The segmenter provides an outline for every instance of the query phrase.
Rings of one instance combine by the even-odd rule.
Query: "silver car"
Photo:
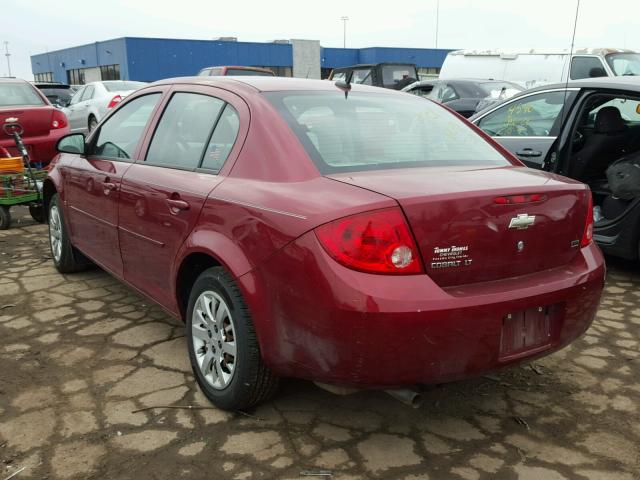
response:
[[[88,83],[80,88],[72,97],[69,104],[64,110],[68,118],[71,132],[83,132],[92,131],[104,117],[110,109],[116,106],[123,98],[147,84],[143,82],[114,80],[112,81],[101,81]]]

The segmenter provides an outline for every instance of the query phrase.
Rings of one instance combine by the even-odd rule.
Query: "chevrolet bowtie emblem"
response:
[[[535,220],[535,216],[531,216],[525,213],[523,214],[519,214],[515,217],[510,220],[509,229],[515,229],[522,230],[526,229],[534,224]]]
[[[5,123],[13,123],[18,121],[18,118],[16,117],[5,118]]]

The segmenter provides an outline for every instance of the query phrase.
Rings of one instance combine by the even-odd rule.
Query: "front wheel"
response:
[[[49,203],[48,219],[49,223],[49,234],[50,244],[54,265],[60,273],[67,273],[76,272],[84,269],[88,263],[80,252],[73,247],[70,241],[64,219],[58,195],[54,194]]]
[[[5,230],[10,228],[11,223],[11,219],[10,208],[6,206],[0,206],[0,230]]]
[[[277,388],[278,378],[263,364],[256,335],[249,311],[235,282],[229,273],[221,267],[215,267],[207,270],[200,275],[194,284],[190,295],[186,325],[186,333],[191,365],[199,386],[210,401],[219,408],[230,410],[244,409],[259,404],[272,396]]]

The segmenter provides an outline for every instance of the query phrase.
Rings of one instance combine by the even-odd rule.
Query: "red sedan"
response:
[[[573,341],[588,328],[596,312],[604,281],[603,256],[592,240],[591,193],[585,185],[563,177],[529,169],[470,124],[436,103],[395,91],[321,81],[262,77],[196,77],[161,81],[140,90],[123,101],[86,140],[80,133],[63,138],[44,189],[53,260],[60,273],[81,269],[89,259],[185,321],[191,362],[198,382],[212,403],[231,410],[260,403],[274,392],[278,377],[291,376],[344,387],[389,389],[465,378],[551,353]]]
[[[5,123],[19,123],[24,129],[23,139],[32,163],[46,165],[57,154],[55,147],[58,140],[69,133],[68,121],[64,113],[51,105],[47,98],[34,86],[23,80],[11,78],[0,78],[0,152],[4,149],[12,156],[20,156],[15,146],[13,138],[6,134],[2,128]]]

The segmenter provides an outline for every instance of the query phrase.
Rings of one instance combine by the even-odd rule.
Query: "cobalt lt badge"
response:
[[[514,228],[519,230],[523,230],[528,228],[528,227],[533,225],[535,221],[535,216],[531,216],[525,213],[523,214],[519,214],[515,217],[510,220],[509,229],[513,229]]]

